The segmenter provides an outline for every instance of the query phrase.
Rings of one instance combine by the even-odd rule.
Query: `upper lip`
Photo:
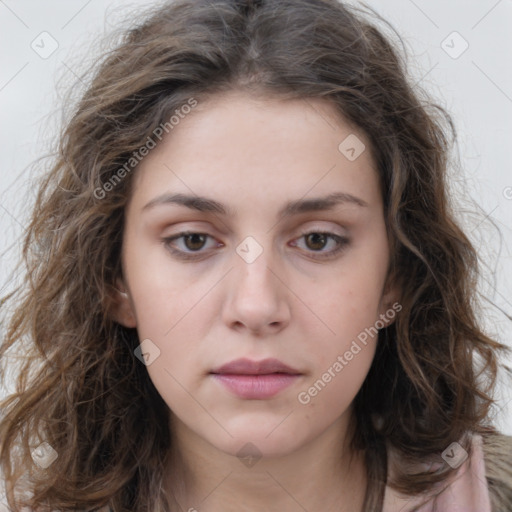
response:
[[[292,368],[275,358],[270,358],[259,361],[255,361],[245,358],[241,358],[227,363],[211,371],[211,373],[220,374],[234,374],[257,375],[278,373],[299,374],[301,373],[297,370]]]

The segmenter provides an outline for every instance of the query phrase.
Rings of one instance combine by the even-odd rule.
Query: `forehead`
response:
[[[139,165],[136,171],[132,200],[145,199],[170,191],[205,196],[242,196],[249,201],[253,193],[259,204],[266,197],[268,203],[280,196],[297,198],[309,194],[315,196],[336,191],[354,195],[375,202],[380,195],[377,176],[368,141],[363,133],[346,123],[329,101],[315,98],[284,100],[273,98],[255,98],[239,91],[211,97],[197,105],[189,114],[185,115]]]

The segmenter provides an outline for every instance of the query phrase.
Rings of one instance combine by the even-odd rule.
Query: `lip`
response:
[[[219,382],[232,393],[240,398],[249,399],[257,399],[261,400],[271,398],[294,383],[302,374],[297,370],[288,366],[276,359],[271,358],[260,361],[254,361],[247,359],[238,359],[230,362],[210,372],[215,380]]]
[[[300,371],[289,366],[277,359],[273,358],[269,358],[259,361],[255,361],[245,358],[237,359],[223,365],[211,371],[211,373],[218,374],[254,375],[265,375],[279,373],[301,375]]]

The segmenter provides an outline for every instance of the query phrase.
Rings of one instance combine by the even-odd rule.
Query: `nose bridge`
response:
[[[288,319],[289,311],[280,281],[274,274],[280,266],[276,260],[271,242],[271,236],[261,236],[258,241],[254,236],[247,236],[236,248],[235,267],[230,285],[231,289],[229,295],[230,299],[225,305],[225,320],[231,324],[242,324],[254,331],[262,331],[269,326],[284,325]]]
[[[260,234],[259,240],[252,236],[248,236],[236,246],[236,251],[238,258],[235,265],[238,267],[237,276],[239,284],[244,287],[244,291],[249,292],[253,289],[259,292],[267,291],[267,288],[273,284],[272,273],[271,269],[275,264],[273,256],[273,249],[270,236],[263,238]]]

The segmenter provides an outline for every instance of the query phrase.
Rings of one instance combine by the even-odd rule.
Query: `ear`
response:
[[[129,292],[123,280],[121,279],[116,279],[116,288],[113,288],[112,296],[110,299],[109,313],[113,320],[126,327],[131,328],[135,328],[137,324],[136,319],[134,306]]]
[[[401,287],[393,275],[389,274],[387,278],[383,291],[380,303],[380,310],[379,308],[380,319],[384,322],[386,327],[394,323],[397,313],[403,308],[400,302],[401,296]]]

